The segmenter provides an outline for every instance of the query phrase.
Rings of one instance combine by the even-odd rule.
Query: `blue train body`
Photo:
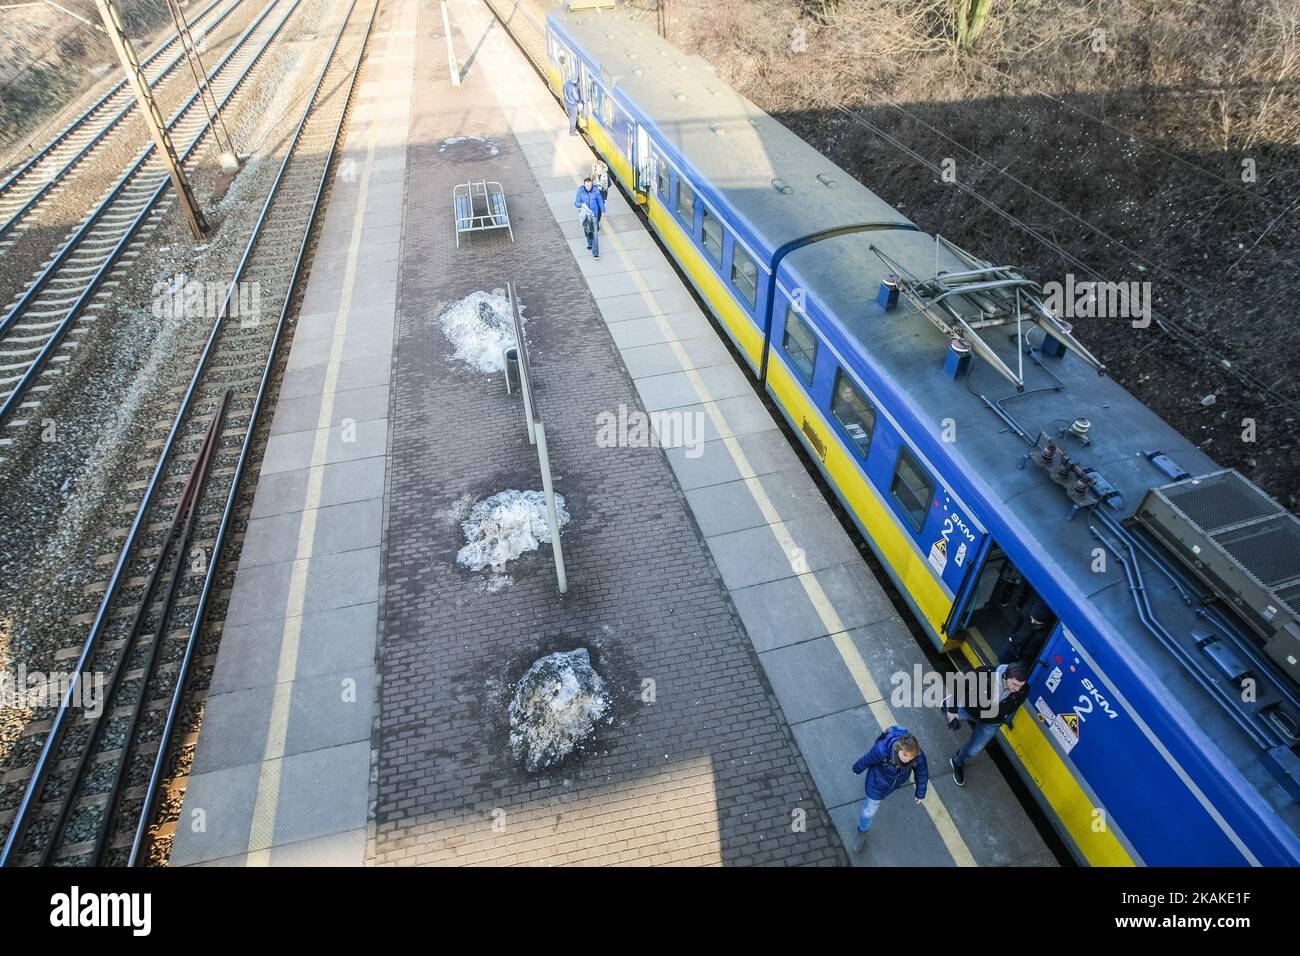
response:
[[[548,17],[548,50],[554,91],[571,75],[580,80],[588,106],[583,126],[774,401],[889,573],[935,645],[970,666],[998,659],[1010,627],[994,596],[1005,587],[1044,600],[1058,621],[1034,656],[1029,703],[999,741],[1077,858],[1092,864],[1293,865],[1300,862],[1300,818],[1293,769],[1300,719],[1295,680],[1245,643],[1248,629],[1207,608],[1214,602],[1133,520],[1146,491],[1169,481],[1153,461],[1155,451],[1193,476],[1215,475],[1217,465],[1096,368],[1086,349],[1052,318],[979,338],[972,362],[919,312],[961,300],[947,320],[974,332],[1004,289],[917,300],[946,280],[906,281],[969,272],[1014,286],[1019,320],[1023,285],[922,230],[721,81],[704,61],[679,52],[624,16],[553,13]],[[1197,655],[1230,639],[1271,690],[1258,705],[1234,709]],[[901,276],[906,294],[897,306],[885,283]],[[1054,469],[1067,453],[1076,466],[1064,478]],[[1015,391],[992,368],[1020,376]],[[1059,457],[1042,462],[1048,437]]]

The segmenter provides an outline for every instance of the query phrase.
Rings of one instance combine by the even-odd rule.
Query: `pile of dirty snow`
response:
[[[476,135],[464,135],[447,138],[443,141],[439,148],[439,152],[444,152],[450,147],[454,147],[463,143],[476,143],[482,145],[487,151],[490,156],[497,156],[500,150],[495,142]]]
[[[579,648],[573,651],[553,653],[534,662],[518,683],[508,709],[510,728],[509,744],[512,756],[530,772],[537,772],[562,760],[591,735],[598,725],[609,718],[610,699],[604,681],[591,665],[587,649]]]
[[[551,541],[544,492],[506,490],[476,503],[461,524],[467,543],[457,554],[457,564],[478,572],[489,567],[496,571],[506,563]],[[570,520],[562,494],[555,497],[558,526],[563,528]]]
[[[504,350],[516,345],[509,297],[481,291],[477,291],[456,302],[442,313],[440,320],[443,331],[454,347],[453,357],[485,373],[504,371]],[[523,305],[520,301],[521,323],[523,319]]]

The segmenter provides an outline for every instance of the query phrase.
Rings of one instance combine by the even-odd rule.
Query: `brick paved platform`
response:
[[[900,795],[885,803],[858,865],[1051,864],[1052,854],[988,757],[973,765],[960,792],[944,769],[957,743],[936,711],[890,704],[891,677],[926,659],[750,381],[637,215],[615,191],[602,231],[602,260],[586,252],[571,197],[593,158],[583,139],[568,137],[563,113],[479,0],[448,2],[464,82],[450,85],[439,5],[431,0],[385,0],[373,54],[306,297],[259,485],[183,816],[202,808],[207,829],[177,834],[173,864],[846,864],[862,789],[849,767],[885,725],[902,722],[919,734],[935,775],[922,807]],[[505,489],[541,489],[536,452],[528,443],[519,396],[506,395],[502,379],[457,362],[437,319],[450,302],[517,283],[557,484],[574,517],[563,536],[571,590],[558,595],[548,545],[509,564],[497,579],[456,566],[468,504]],[[508,758],[505,709],[511,685],[540,654],[584,646],[615,692],[615,718],[586,753],[542,774],[528,775]],[[454,242],[451,189],[472,178],[504,183],[517,241],[500,231]],[[697,441],[666,448],[601,447],[600,415],[661,410],[698,425]]]
[[[387,586],[384,601],[374,861],[379,864],[440,863],[742,863],[835,864],[844,859],[815,791],[660,449],[596,447],[597,416],[639,402],[548,201],[507,121],[493,81],[539,86],[484,10],[455,5],[458,51],[478,50],[459,89],[450,87],[437,4],[420,7],[415,101],[412,122],[395,370]],[[530,353],[557,478],[574,520],[564,533],[570,594],[558,596],[549,547],[506,566],[511,583],[495,593],[454,561],[464,539],[453,516],[457,503],[509,489],[541,489],[536,454],[528,444],[520,399],[506,395],[501,375],[487,376],[455,360],[437,321],[442,306],[474,291],[502,287],[513,280],[525,306]],[[616,718],[587,756],[532,777],[507,759],[503,692],[542,653],[580,646],[591,649],[596,666],[616,687]],[[476,235],[456,249],[449,200],[454,185],[471,177],[499,180],[507,188],[516,242],[501,234]],[[627,206],[615,196],[607,222],[615,231],[641,229]],[[654,702],[641,699],[644,681],[653,681]],[[564,122],[552,102],[547,121]],[[487,141],[445,144],[466,135]]]

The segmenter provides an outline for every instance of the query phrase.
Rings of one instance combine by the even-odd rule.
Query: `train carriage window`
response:
[[[831,410],[833,415],[849,436],[861,457],[865,458],[869,450],[875,419],[875,410],[852,381],[842,369],[837,369]]]
[[[600,113],[603,125],[608,129],[612,128],[614,117],[614,105],[612,96],[602,89],[601,92],[601,111]]]
[[[757,283],[757,267],[753,259],[736,244],[733,248],[733,260],[731,274],[731,282],[752,311],[756,303]]]
[[[671,170],[669,165],[665,158],[660,154],[656,154],[658,191],[661,199],[667,202],[670,196],[671,176]]]
[[[723,228],[719,219],[705,205],[702,209],[702,243],[707,255],[713,260],[716,265],[721,265],[723,252]]]
[[[678,190],[676,204],[676,212],[679,218],[686,224],[688,231],[693,232],[694,226],[694,213],[696,197],[692,188],[685,182],[679,179],[677,186]]]
[[[793,306],[788,306],[786,315],[783,342],[783,348],[801,374],[806,383],[812,384],[818,348],[818,340],[807,324],[805,318],[795,311]]]
[[[934,492],[934,484],[909,449],[903,448],[900,453],[890,488],[890,494],[903,509],[917,532],[924,526],[929,504]]]

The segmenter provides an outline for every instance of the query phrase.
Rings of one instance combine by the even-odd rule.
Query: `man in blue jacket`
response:
[[[915,802],[918,806],[926,795],[928,783],[928,771],[926,759],[915,736],[904,727],[892,726],[878,737],[873,747],[854,764],[852,769],[856,775],[867,771],[864,783],[866,799],[862,807],[858,827],[858,835],[853,848],[855,854],[860,852],[865,844],[868,831],[883,799],[908,783],[910,778],[915,774]]]
[[[576,80],[570,77],[564,84],[562,89],[570,126],[569,135],[578,136],[578,119],[582,101],[580,88]]]
[[[600,259],[598,238],[599,224],[605,208],[604,200],[599,190],[594,187],[592,179],[588,177],[578,189],[574,205],[579,211],[579,217],[587,242],[587,248],[593,252],[593,259]]]

